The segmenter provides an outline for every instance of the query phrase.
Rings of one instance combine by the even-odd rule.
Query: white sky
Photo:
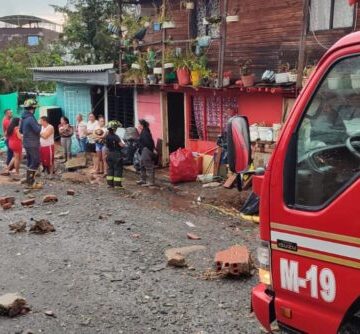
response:
[[[68,0],[0,0],[0,16],[13,15],[19,14],[26,15],[32,15],[37,16],[51,20],[61,24],[62,21],[62,16],[56,15],[52,7],[50,7],[51,4],[58,5],[65,5]]]

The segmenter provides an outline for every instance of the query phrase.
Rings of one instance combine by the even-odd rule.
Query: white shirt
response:
[[[52,134],[47,139],[40,137],[40,143],[41,147],[46,147],[54,145],[54,130]],[[43,125],[41,129],[41,134],[48,129],[53,128],[53,126],[49,124],[47,127],[43,127]]]
[[[93,136],[93,133],[96,128],[98,128],[99,124],[98,121],[92,122],[88,121],[87,124],[87,132],[91,132],[90,136],[89,134],[88,137],[88,142],[92,144],[96,143],[95,142],[95,140]]]

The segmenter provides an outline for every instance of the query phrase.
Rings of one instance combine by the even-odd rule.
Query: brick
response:
[[[30,206],[35,204],[35,198],[32,198],[28,199],[21,201],[21,205],[24,206]]]
[[[43,203],[54,203],[58,201],[58,200],[57,196],[52,194],[48,194],[49,195],[45,195],[43,198]]]
[[[15,197],[5,196],[7,197],[0,197],[0,205],[5,205],[3,204],[11,203],[12,205],[15,204]]]
[[[215,257],[215,263],[217,271],[221,271],[224,273],[235,275],[248,275],[251,273],[252,265],[250,254],[246,246],[235,245],[237,246],[233,246],[226,250],[218,252]]]
[[[13,204],[9,203],[4,203],[2,206],[3,210],[7,210],[12,208],[13,206]]]
[[[67,195],[72,196],[76,195],[75,194],[75,190],[72,189],[68,189],[67,191]]]

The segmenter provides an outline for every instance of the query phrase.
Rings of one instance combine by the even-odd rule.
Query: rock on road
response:
[[[1,195],[16,196],[16,203],[12,209],[1,212],[0,219],[1,270],[0,281],[0,295],[10,292],[18,292],[26,299],[32,310],[28,315],[12,318],[0,317],[0,334],[10,334],[27,332],[56,334],[61,333],[127,333],[131,334],[156,333],[189,333],[194,334],[226,333],[256,334],[262,332],[254,316],[250,314],[250,290],[257,282],[256,274],[250,278],[232,279],[220,278],[208,280],[204,279],[204,272],[213,266],[213,260],[216,252],[236,244],[245,244],[253,253],[257,245],[258,226],[242,222],[198,208],[176,205],[176,209],[169,207],[168,200],[173,194],[167,190],[147,190],[136,196],[128,196],[108,190],[103,186],[75,185],[57,181],[48,181],[43,190],[31,193],[37,197],[34,207],[22,207],[19,202],[27,198],[19,184],[0,184]],[[43,235],[24,233],[11,234],[7,224],[22,220],[31,225],[30,219],[47,219],[55,226],[56,232]],[[182,246],[203,245],[206,249],[186,255],[187,268],[166,267],[165,249]],[[43,196],[50,193],[58,196],[58,203],[42,203]],[[201,240],[191,240],[187,238],[188,232],[201,236]],[[67,196],[68,188],[74,189],[76,196]],[[122,224],[114,224],[116,219]]]

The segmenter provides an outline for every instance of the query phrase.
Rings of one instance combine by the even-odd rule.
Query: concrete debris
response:
[[[66,211],[64,212],[60,212],[58,215],[59,217],[66,216],[70,213],[70,211]]]
[[[75,190],[72,189],[68,189],[67,191],[67,195],[72,196],[76,195],[75,194]]]
[[[119,219],[120,220],[116,220],[113,222],[117,225],[121,225],[126,224],[126,221]]]
[[[215,263],[217,271],[233,275],[251,275],[252,263],[250,254],[246,246],[235,245],[231,247],[226,250],[218,252],[215,257]]]
[[[191,233],[187,233],[187,238],[191,240],[201,240],[201,237],[200,237],[195,234]]]
[[[2,296],[0,296],[0,315],[3,316],[16,317],[14,316],[25,314],[30,311],[30,309],[27,305],[27,303],[25,299],[18,294],[16,293],[9,293]]]
[[[43,198],[43,203],[54,203],[58,201],[58,199],[56,195],[50,194],[49,195],[45,195]]]
[[[71,159],[66,162],[65,167],[65,168],[69,170],[69,169],[73,169],[84,168],[86,167],[86,157],[87,156],[83,155]]]
[[[24,206],[31,206],[35,204],[35,198],[32,198],[28,199],[21,201],[21,205]]]
[[[19,222],[9,224],[8,227],[9,225],[10,230],[14,232],[14,233],[18,233],[25,232],[26,230],[27,223],[23,221],[19,221]]]
[[[194,223],[189,222],[185,222],[186,225],[192,228],[196,226],[193,224]]]
[[[56,318],[56,316],[54,312],[50,310],[48,310],[44,312],[44,314],[50,317],[52,317]]]
[[[181,267],[185,267],[186,265],[185,256],[193,252],[194,252],[206,249],[206,247],[205,246],[197,245],[193,245],[195,246],[190,246],[178,248],[174,248],[168,249],[165,251],[165,255],[168,261],[168,265],[170,266]]]
[[[205,184],[201,187],[206,188],[215,188],[221,186],[221,183],[219,182],[212,182]]]
[[[31,226],[29,231],[36,234],[44,234],[56,231],[54,227],[48,220],[42,219],[38,221],[35,221],[35,224]]]

